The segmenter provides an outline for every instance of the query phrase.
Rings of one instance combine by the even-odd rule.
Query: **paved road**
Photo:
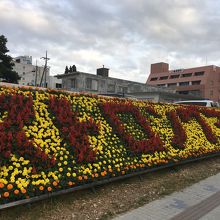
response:
[[[198,220],[196,219],[205,220],[220,220],[220,173],[216,175],[208,178],[187,188],[180,192],[176,192],[159,200],[154,201],[141,207],[131,211],[127,213],[114,218],[114,220]]]

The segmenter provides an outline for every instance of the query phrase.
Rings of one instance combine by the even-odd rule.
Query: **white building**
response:
[[[62,79],[58,79],[57,77],[53,76],[49,76],[49,81],[48,88],[55,89],[61,89],[62,87]]]
[[[55,77],[49,75],[50,71],[50,67],[47,67],[47,68],[44,74],[44,76],[42,79],[44,68],[44,66],[40,66],[34,65],[32,63],[32,56],[19,56],[14,58],[14,65],[13,70],[16,71],[21,78],[18,82],[20,85],[39,86],[51,88],[61,88],[62,86],[62,80],[58,79]],[[45,84],[46,81],[46,86]]]

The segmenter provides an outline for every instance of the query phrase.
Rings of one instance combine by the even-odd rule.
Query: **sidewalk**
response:
[[[159,200],[154,201],[141,207],[131,211],[127,213],[114,218],[114,220],[195,220],[199,219],[204,220],[216,220],[220,219],[220,173],[219,173],[189,187],[180,192],[176,192]]]

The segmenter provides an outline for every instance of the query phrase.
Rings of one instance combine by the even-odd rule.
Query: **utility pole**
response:
[[[38,71],[37,60],[36,61],[35,74],[35,86],[37,86],[37,73]]]
[[[46,88],[46,77],[47,65],[47,61],[51,59],[47,57],[47,50],[46,53],[46,57],[42,57],[40,58],[45,60],[45,64],[44,67],[43,72],[40,83],[40,88],[42,85],[43,78],[44,78],[44,82],[45,80],[44,85]],[[45,77],[44,75],[45,73]]]

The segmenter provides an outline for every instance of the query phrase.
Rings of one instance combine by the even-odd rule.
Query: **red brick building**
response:
[[[171,87],[175,89],[177,93],[182,94],[187,94],[194,95],[199,97],[216,101],[220,101],[220,67],[212,65],[192,68],[184,69],[169,70],[169,63],[159,63],[151,64],[151,71],[149,76],[147,80],[147,84],[156,86],[165,87]]]

